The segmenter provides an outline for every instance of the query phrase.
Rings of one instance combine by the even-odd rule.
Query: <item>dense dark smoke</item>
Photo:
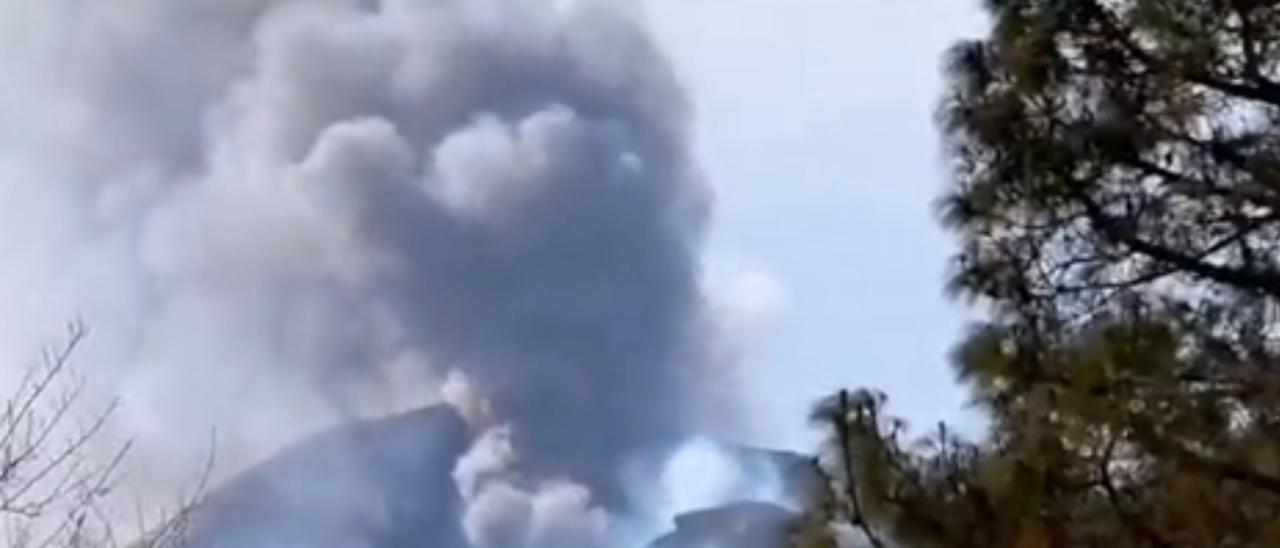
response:
[[[380,10],[295,32],[276,46],[287,69],[260,77],[247,91],[249,109],[294,111],[283,153],[298,162],[293,184],[309,190],[322,212],[342,220],[350,236],[382,263],[362,280],[366,298],[387,310],[406,344],[432,361],[461,368],[488,399],[498,420],[510,422],[524,461],[546,473],[585,475],[592,484],[602,485],[629,451],[678,439],[688,390],[703,359],[690,343],[699,310],[695,246],[703,215],[702,199],[685,157],[682,100],[661,60],[632,25],[602,14],[571,12],[551,16],[519,10],[474,15],[451,13],[445,43],[413,46],[442,19],[439,13],[386,6]],[[364,41],[385,60],[350,45]],[[358,376],[367,363],[344,363]],[[348,62],[349,48],[364,53]],[[425,18],[415,32],[414,15]],[[357,73],[342,77],[343,66]]]
[[[599,528],[596,505],[623,510],[629,505],[620,477],[632,461],[656,457],[690,433],[710,374],[698,255],[708,199],[688,155],[686,101],[667,64],[630,16],[597,3],[517,0],[0,0],[0,27],[7,42],[0,98],[0,296],[21,323],[0,333],[4,357],[17,357],[65,316],[80,312],[97,329],[92,367],[131,404],[133,422],[157,460],[171,450],[184,455],[209,425],[220,426],[232,462],[333,418],[428,403],[449,371],[471,387],[468,406],[483,409],[473,426],[488,432],[458,472],[460,492],[476,500],[476,537],[515,503],[530,524],[570,507],[577,513],[574,537]]]

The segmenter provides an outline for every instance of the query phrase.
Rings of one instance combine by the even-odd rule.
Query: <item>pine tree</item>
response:
[[[992,23],[988,37],[956,46],[949,57],[951,85],[939,117],[951,153],[954,181],[941,211],[961,242],[952,289],[984,312],[985,319],[956,350],[954,365],[991,423],[990,437],[979,442],[960,441],[945,428],[922,440],[905,440],[902,426],[885,414],[885,398],[868,391],[821,404],[817,417],[834,432],[826,468],[846,454],[854,467],[833,477],[845,521],[890,544],[914,547],[1280,546],[1280,234],[1280,2],[1256,0],[988,0]]]

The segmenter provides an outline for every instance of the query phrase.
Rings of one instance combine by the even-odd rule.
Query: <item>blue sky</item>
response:
[[[931,205],[946,180],[932,115],[941,93],[940,54],[958,38],[977,35],[984,20],[974,0],[646,0],[651,25],[681,73],[696,104],[699,157],[718,196],[715,222],[708,257],[712,283],[758,316],[745,357],[745,388],[760,432],[758,442],[804,449],[813,441],[803,419],[812,400],[842,386],[876,386],[890,393],[894,408],[919,428],[941,419],[964,421],[964,393],[955,386],[946,356],[962,330],[967,312],[941,293],[951,240],[937,226]]]

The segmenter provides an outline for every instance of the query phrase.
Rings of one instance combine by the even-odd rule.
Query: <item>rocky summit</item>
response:
[[[191,548],[477,548],[468,543],[458,522],[462,504],[453,477],[454,466],[473,441],[464,420],[450,407],[438,406],[388,418],[354,423],[311,436],[245,472],[210,493],[192,520],[189,536]],[[773,548],[785,545],[786,534],[797,516],[780,506],[758,502],[745,502],[688,513],[677,518],[669,533],[655,541],[651,548]],[[782,452],[732,448],[730,452],[749,469],[761,470],[770,466],[787,487],[785,496],[790,497],[811,483],[803,458]]]

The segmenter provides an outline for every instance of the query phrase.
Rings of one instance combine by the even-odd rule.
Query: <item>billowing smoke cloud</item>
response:
[[[183,462],[203,449],[209,427],[218,426],[222,465],[241,466],[309,430],[352,415],[376,414],[442,399],[439,387],[450,374],[484,400],[463,413],[485,416],[481,441],[458,467],[458,489],[469,502],[466,532],[482,546],[591,546],[610,524],[602,508],[627,508],[619,471],[659,456],[688,435],[706,404],[710,355],[699,287],[698,249],[709,200],[688,155],[686,103],[669,67],[630,17],[592,3],[519,0],[0,0],[0,31],[6,38],[0,92],[0,296],[9,318],[0,328],[0,360],[18,364],[68,317],[83,316],[96,331],[85,360],[103,394],[124,394],[129,432],[138,437],[144,463]]]
[[[459,460],[454,475],[462,496],[469,503],[464,510],[462,527],[469,542],[479,548],[554,548],[561,547],[600,548],[611,546],[609,516],[605,510],[594,505],[589,488],[564,480],[533,482],[518,473],[518,456],[513,447],[509,429],[497,427],[480,438],[471,450]]]

